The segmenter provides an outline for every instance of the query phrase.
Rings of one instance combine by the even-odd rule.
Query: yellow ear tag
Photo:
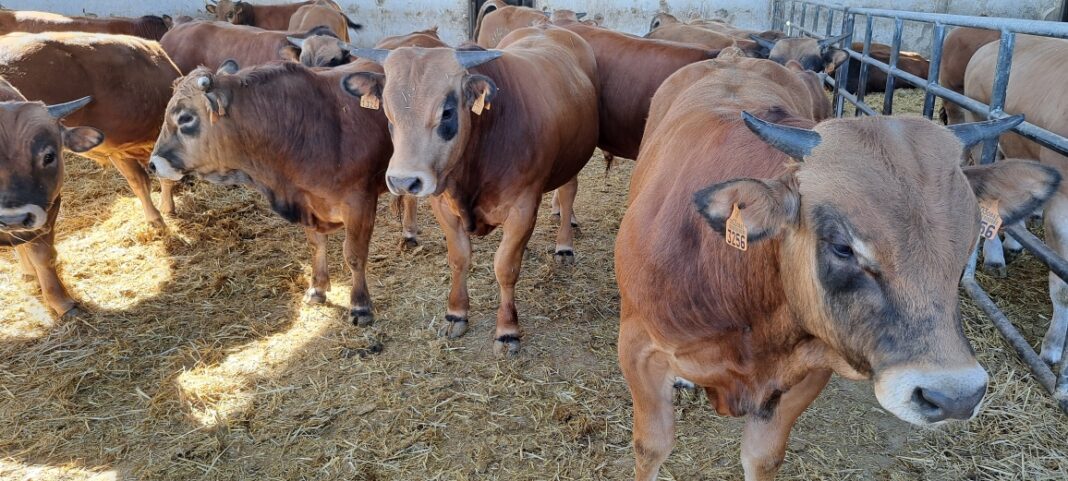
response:
[[[1002,224],[1002,219],[999,213],[998,206],[998,200],[984,200],[979,203],[980,215],[980,235],[985,239],[989,240],[994,238],[997,234]]]
[[[486,98],[488,93],[488,89],[485,89],[481,94],[474,102],[471,109],[473,113],[480,116],[483,110],[489,110],[490,105],[486,103]]]
[[[737,204],[734,204],[732,213],[726,222],[725,237],[727,244],[742,251],[747,251],[748,245],[747,230]]]
[[[369,93],[361,96],[360,101],[360,107],[373,110],[378,110],[380,107],[380,101],[378,97]]]

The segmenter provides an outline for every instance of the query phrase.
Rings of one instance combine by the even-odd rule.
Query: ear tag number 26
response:
[[[997,236],[998,231],[1002,223],[1002,219],[999,213],[998,206],[998,200],[993,200],[983,201],[979,203],[980,213],[980,236],[985,239],[990,240]]]
[[[725,241],[731,246],[742,251],[747,251],[748,246],[747,229],[737,204],[734,203],[732,213],[726,222],[725,229]]]

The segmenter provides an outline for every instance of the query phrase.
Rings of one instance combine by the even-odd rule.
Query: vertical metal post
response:
[[[928,80],[930,84],[939,84],[940,78],[940,66],[943,54],[943,47],[946,30],[946,26],[941,23],[936,23],[934,29],[934,37],[932,45],[932,52],[928,76]],[[923,112],[924,117],[931,119],[933,118],[935,100],[936,96],[927,88],[925,96]]]
[[[825,30],[825,37],[830,37],[832,32],[836,10],[832,9],[828,9],[828,21]],[[848,10],[848,7],[845,9]]]
[[[1007,30],[1002,30],[993,86],[991,95],[990,112],[989,118],[993,119],[998,115],[1003,113],[1015,41],[1015,33]],[[995,159],[998,145],[998,138],[985,140],[981,163],[986,164],[992,163]]]
[[[772,6],[771,30],[775,30],[782,31],[781,20],[781,5],[783,0],[773,0]]]
[[[797,2],[796,0],[792,0],[791,2],[789,18],[785,24],[786,29],[785,32],[787,36],[793,36],[793,21],[795,17]]]
[[[895,17],[894,34],[892,44],[892,50],[889,64],[891,71],[897,67],[902,39],[903,27],[903,20],[899,17]],[[884,99],[882,113],[885,115],[891,115],[893,111],[894,90],[896,77],[888,72],[885,88]]]
[[[806,27],[806,16],[808,4],[807,2],[802,2],[801,7],[800,16],[797,25],[801,27],[802,29]],[[802,30],[800,35],[805,35],[804,31]]]
[[[862,102],[866,93],[866,85],[868,77],[869,64],[861,62],[858,78],[857,89],[855,93],[857,100]],[[874,19],[871,15],[866,15],[866,28],[863,52],[863,57],[870,57],[870,51],[873,33],[873,23]],[[859,107],[855,109],[855,116],[860,116],[863,112]]]
[[[853,62],[851,57],[838,69],[833,95],[835,114],[836,117],[843,117],[846,100],[839,92],[844,89],[847,90],[851,62]],[[849,12],[849,8],[846,7],[843,12],[841,32],[847,35],[843,41],[843,46],[850,51],[852,47],[853,32],[856,15]],[[830,32],[828,28],[828,36],[830,36]]]

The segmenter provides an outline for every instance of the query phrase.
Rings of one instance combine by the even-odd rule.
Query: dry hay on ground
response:
[[[70,161],[59,245],[63,274],[73,292],[97,311],[94,317],[79,323],[54,322],[12,261],[0,266],[0,479],[277,480],[628,479],[633,467],[630,449],[630,399],[615,359],[618,300],[612,266],[614,235],[623,212],[632,162],[623,161],[605,177],[599,156],[583,172],[578,208],[584,234],[577,239],[578,266],[557,268],[549,255],[555,232],[545,203],[525,260],[517,298],[526,341],[518,361],[498,361],[492,355],[491,334],[497,294],[490,261],[500,233],[476,241],[471,281],[473,329],[462,340],[444,341],[433,333],[442,320],[449,278],[442,235],[424,204],[421,214],[423,246],[411,254],[396,251],[399,229],[382,198],[369,275],[379,321],[363,330],[341,322],[349,285],[337,238],[332,240],[330,259],[334,283],[327,307],[304,307],[300,300],[311,268],[302,232],[271,214],[250,190],[197,184],[181,193],[171,233],[156,234],[144,226],[141,209],[118,174],[80,159]],[[873,479],[886,480],[1065,479],[1068,422],[974,307],[964,303],[965,327],[992,379],[989,398],[979,419],[934,432],[911,427],[880,409],[868,384],[835,380],[797,425],[781,479]],[[701,393],[678,394],[678,445],[662,472],[662,479],[740,479],[740,420],[716,417]],[[1033,343],[1038,342],[1049,316],[1044,269],[1026,254],[1010,266],[1011,281],[981,279]]]

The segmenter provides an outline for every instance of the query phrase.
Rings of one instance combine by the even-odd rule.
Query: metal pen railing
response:
[[[1021,112],[1004,112],[1006,97],[1017,33],[1068,39],[1068,24],[1032,20],[940,14],[872,8],[850,8],[815,0],[774,0],[772,11],[772,28],[792,36],[831,37],[837,21],[839,35],[845,35],[841,47],[860,68],[854,93],[848,92],[850,61],[843,62],[833,77],[821,73],[821,78],[833,91],[835,116],[844,117],[846,101],[854,106],[854,115],[876,115],[876,111],[864,101],[870,68],[875,68],[887,74],[882,114],[892,115],[895,85],[899,79],[925,90],[923,114],[928,120],[934,116],[935,98],[942,98],[987,119],[997,119]],[[1000,32],[999,48],[990,103],[984,103],[944,87],[939,83],[944,41],[949,26],[986,29]],[[1054,396],[1063,412],[1068,413],[1068,339],[1057,374],[1046,364],[977,282],[975,276],[979,246],[978,242],[961,280],[962,288],[988,317],[1021,360],[1028,365],[1039,384]],[[930,64],[927,80],[898,68],[905,23],[933,25]],[[1068,280],[1068,262],[1022,226],[1008,226],[1003,229],[1063,280]],[[1028,122],[1024,122],[1013,129],[1014,133],[1068,156],[1068,138]],[[876,18],[893,20],[890,63],[872,58],[871,51]],[[998,143],[996,138],[984,143],[980,162],[986,164],[995,161]],[[852,48],[858,16],[863,16],[863,49],[858,52]]]

